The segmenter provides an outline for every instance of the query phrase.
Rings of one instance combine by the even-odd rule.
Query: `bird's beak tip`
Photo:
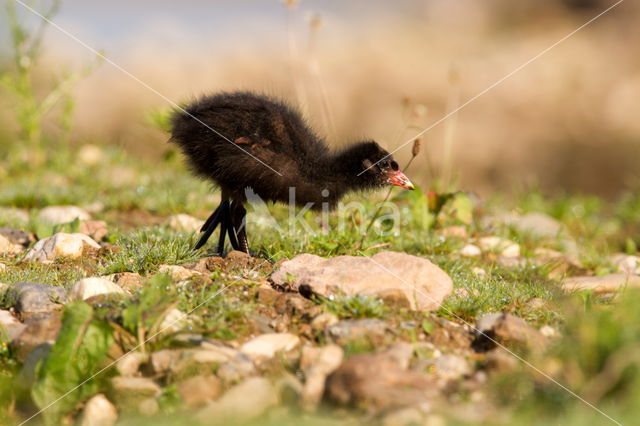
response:
[[[410,190],[414,190],[415,187],[405,174],[399,170],[390,176],[388,180],[389,184],[401,187]]]

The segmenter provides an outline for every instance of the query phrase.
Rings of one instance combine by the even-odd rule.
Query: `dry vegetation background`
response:
[[[159,2],[66,2],[57,22],[171,99],[180,102],[202,93],[238,89],[255,90],[283,97],[299,105],[315,128],[336,146],[366,135],[393,149],[579,26],[610,5],[614,1],[503,0],[461,1],[339,2],[301,1],[293,9],[275,1]],[[486,193],[536,184],[547,192],[576,191],[613,197],[623,190],[640,187],[640,58],[638,54],[640,5],[628,0],[429,132],[423,138],[433,169],[423,155],[410,173],[420,185],[429,186],[431,174],[440,175],[447,141],[451,141],[453,170],[461,188]],[[106,63],[78,85],[73,143],[119,144],[139,154],[158,157],[168,149],[167,136],[148,124],[148,111],[169,106],[166,101]],[[51,27],[41,74],[43,82],[51,78],[51,70],[66,66],[74,67],[93,60],[90,53]],[[12,134],[11,102],[1,98],[0,120],[5,134]],[[205,26],[193,26],[179,11],[191,7]],[[109,28],[114,37],[98,36],[97,28]],[[395,156],[409,157],[410,143]]]

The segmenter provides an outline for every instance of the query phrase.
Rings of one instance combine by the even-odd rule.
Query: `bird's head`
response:
[[[393,185],[408,189],[413,190],[414,186],[404,173],[400,170],[398,164],[390,153],[381,147],[374,141],[367,141],[354,146],[355,150],[354,155],[358,162],[358,169],[354,178],[366,182],[366,186],[380,186]]]

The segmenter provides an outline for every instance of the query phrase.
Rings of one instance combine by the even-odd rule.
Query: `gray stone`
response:
[[[402,253],[385,251],[371,257],[341,256],[327,259],[310,254],[302,254],[291,260],[283,262],[279,270],[274,273],[271,278],[276,285],[288,285],[295,289],[324,296],[336,294],[371,296],[384,298],[392,296],[395,301],[400,294],[411,309],[425,311],[437,309],[445,298],[452,293],[452,282],[449,276],[438,267],[426,259]]]
[[[33,242],[35,242],[35,238],[33,234],[26,231],[21,230],[12,228],[4,227],[0,227],[0,235],[4,237],[8,240],[13,244],[19,245],[25,248],[29,246]]]
[[[37,314],[48,313],[58,309],[61,303],[66,303],[67,299],[65,290],[61,287],[31,282],[21,282],[15,284],[8,289],[7,296],[8,300],[15,302],[15,307],[24,320],[26,316]]]

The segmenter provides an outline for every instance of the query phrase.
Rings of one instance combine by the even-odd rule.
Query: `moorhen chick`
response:
[[[411,190],[413,186],[389,153],[373,141],[363,141],[334,152],[314,133],[295,110],[283,102],[265,96],[247,92],[234,92],[203,97],[173,114],[171,120],[171,140],[181,148],[194,172],[216,183],[222,189],[221,203],[203,225],[201,237],[195,249],[202,247],[217,227],[221,226],[218,248],[218,253],[222,254],[227,233],[234,249],[249,253],[245,225],[245,202],[248,189],[265,201],[294,203],[319,210],[325,202],[332,208],[347,191],[372,189],[387,185],[396,185]]]

